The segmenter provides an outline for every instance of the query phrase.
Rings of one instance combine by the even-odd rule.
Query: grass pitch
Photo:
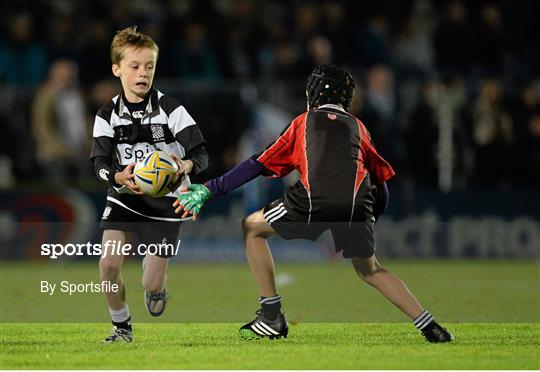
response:
[[[536,369],[540,368],[539,348],[540,344],[540,328],[538,324],[447,324],[456,335],[456,342],[452,344],[427,344],[409,324],[326,324],[316,323],[292,325],[289,339],[244,341],[238,337],[237,330],[240,324],[136,324],[135,342],[129,344],[103,345],[99,341],[110,327],[106,324],[2,324],[1,369],[8,369]]]
[[[171,264],[167,285],[173,296],[168,309],[162,317],[155,319],[146,314],[139,285],[141,271],[140,262],[127,262],[123,272],[130,309],[134,320],[135,340],[132,344],[105,345],[100,342],[111,330],[104,295],[97,293],[48,295],[40,292],[40,281],[58,282],[64,280],[79,282],[98,281],[98,271],[96,262],[74,263],[59,261],[53,264],[1,263],[0,315],[1,319],[0,368],[5,369],[540,369],[540,266],[538,262],[456,261],[382,262],[386,267],[404,279],[421,301],[457,338],[454,344],[435,345],[426,343],[406,318],[375,290],[359,281],[349,263],[315,264],[277,264],[279,287],[290,324],[289,339],[245,341],[238,336],[239,325],[252,319],[257,308],[257,291],[246,264]]]

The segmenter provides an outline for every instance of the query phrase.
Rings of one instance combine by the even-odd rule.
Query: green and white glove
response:
[[[178,198],[179,203],[183,210],[192,214],[193,215],[199,215],[200,211],[205,204],[212,198],[212,193],[205,185],[199,184],[193,184],[188,187],[188,191],[181,194]]]

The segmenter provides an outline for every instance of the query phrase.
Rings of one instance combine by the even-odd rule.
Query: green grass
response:
[[[536,261],[529,262],[475,261],[428,261],[406,262],[389,261],[382,264],[403,279],[425,307],[445,322],[473,323],[478,322],[540,322],[540,263]],[[193,264],[171,263],[168,274],[168,288],[172,295],[170,302],[171,309],[158,319],[148,316],[143,305],[143,294],[140,286],[141,268],[139,262],[133,260],[125,265],[122,275],[126,284],[127,298],[135,322],[180,322],[203,323],[207,322],[240,323],[252,316],[258,305],[256,300],[258,292],[247,264]],[[278,287],[290,320],[298,322],[358,322],[375,323],[408,321],[404,316],[374,289],[359,280],[348,262],[323,264],[277,264]],[[71,296],[59,293],[52,296],[40,293],[40,280],[58,283],[64,280],[82,283],[99,280],[97,262],[75,263],[57,261],[49,264],[1,263],[0,317],[3,322],[108,322],[108,316],[104,296],[100,293],[75,294]]]
[[[162,317],[155,319],[146,314],[139,284],[141,272],[139,261],[127,262],[123,271],[128,301],[134,322],[136,340],[133,344],[103,345],[99,342],[110,330],[106,301],[101,293],[71,295],[57,293],[53,296],[40,293],[40,280],[86,282],[98,279],[97,262],[75,263],[58,261],[54,263],[0,263],[0,307],[1,329],[0,368],[7,369],[540,369],[540,265],[538,261],[452,261],[382,262],[386,267],[401,277],[422,302],[456,337],[456,343],[448,345],[427,344],[405,317],[375,290],[359,281],[349,263],[313,264],[277,264],[280,292],[291,326],[289,339],[246,341],[238,338],[238,326],[252,318],[257,307],[257,290],[248,267],[241,264],[197,264],[171,263],[167,285],[172,294],[169,307]]]
[[[106,324],[2,324],[1,369],[262,369],[540,369],[539,347],[540,343],[540,328],[538,324],[448,324],[458,339],[454,344],[427,344],[409,324],[324,324],[316,323],[292,325],[289,339],[244,341],[238,337],[237,330],[239,324],[137,324],[134,343],[106,345],[99,342],[110,327]]]

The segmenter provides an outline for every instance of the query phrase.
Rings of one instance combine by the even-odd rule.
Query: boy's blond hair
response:
[[[123,57],[124,50],[128,47],[133,47],[137,49],[146,47],[156,51],[156,57],[159,53],[159,49],[157,45],[150,36],[137,31],[137,26],[131,26],[117,32],[112,41],[111,46],[111,58],[112,64],[119,64]]]

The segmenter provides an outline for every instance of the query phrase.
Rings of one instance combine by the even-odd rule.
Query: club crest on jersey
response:
[[[152,139],[153,137],[154,142],[158,142],[163,141],[165,140],[165,136],[163,128],[160,124],[154,125],[153,123],[151,126]]]

